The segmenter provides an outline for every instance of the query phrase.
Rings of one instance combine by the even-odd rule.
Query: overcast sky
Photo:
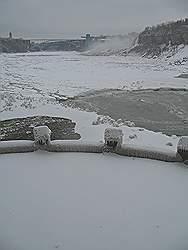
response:
[[[81,34],[90,33],[97,35],[102,34],[122,34],[134,31],[139,32],[146,26],[155,24],[170,20],[174,20],[188,16],[188,0],[0,0],[0,36],[7,36],[8,32],[12,31],[14,36],[28,38],[57,38],[80,37]]]

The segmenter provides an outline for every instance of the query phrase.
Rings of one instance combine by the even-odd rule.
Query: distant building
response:
[[[90,34],[86,34],[86,40],[91,40],[91,35]]]
[[[12,32],[9,32],[9,39],[12,39]]]
[[[92,45],[97,42],[98,42],[102,43],[108,39],[110,39],[113,37],[104,35],[96,36],[90,36],[92,35],[88,33],[84,36],[82,36],[80,37],[86,39],[84,40],[85,48],[87,48],[87,49]]]

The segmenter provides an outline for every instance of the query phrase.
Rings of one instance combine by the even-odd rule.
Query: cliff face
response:
[[[181,44],[186,45],[188,45],[188,18],[186,18],[186,19],[164,24],[158,25],[154,27],[146,27],[144,31],[140,33],[137,40],[137,44],[132,48],[130,52],[135,52],[145,56],[157,56],[168,49],[170,47],[174,47],[174,48]]]
[[[27,52],[30,48],[30,40],[17,39],[1,38],[0,39],[0,53],[10,53],[23,52]]]
[[[38,43],[32,43],[31,46],[30,51],[82,51],[85,47],[85,40],[63,40],[61,41],[55,41],[45,42],[37,44]]]

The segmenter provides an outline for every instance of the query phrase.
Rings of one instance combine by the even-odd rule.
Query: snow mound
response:
[[[162,53],[161,57],[168,60],[170,64],[179,65],[187,65],[188,63],[188,45],[183,45],[183,44],[175,47],[171,47],[166,51]]]

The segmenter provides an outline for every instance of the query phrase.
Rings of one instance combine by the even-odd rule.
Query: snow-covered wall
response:
[[[188,137],[183,137],[179,143],[177,152],[156,148],[150,147],[139,147],[135,145],[133,146],[122,144],[123,134],[121,130],[117,129],[106,129],[104,135],[105,143],[101,142],[97,143],[97,142],[70,141],[57,140],[55,141],[50,141],[51,132],[47,126],[40,126],[34,128],[34,132],[35,142],[29,141],[18,141],[0,142],[0,154],[7,153],[13,153],[32,152],[36,150],[40,149],[52,152],[83,152],[96,153],[111,152],[126,156],[145,158],[173,162],[182,162],[188,160]]]

